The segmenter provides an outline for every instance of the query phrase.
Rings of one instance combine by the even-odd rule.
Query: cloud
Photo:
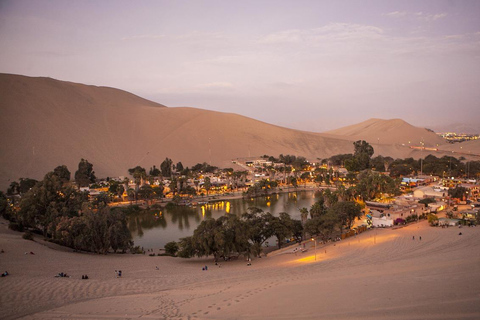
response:
[[[447,35],[446,34],[445,39],[454,39],[452,40],[460,39],[464,39],[465,37],[465,35],[457,34],[453,35]]]
[[[386,16],[394,18],[403,18],[407,17],[414,18],[420,21],[431,22],[441,19],[445,18],[447,15],[446,13],[442,13],[430,14],[422,12],[416,12],[396,11],[392,11],[394,12],[385,13],[381,15]]]
[[[396,11],[392,12],[383,14],[384,16],[395,17],[403,17],[407,15],[408,13],[404,11]]]
[[[211,82],[209,83],[205,83],[196,85],[195,88],[200,89],[229,89],[233,88],[233,84],[229,82]]]
[[[417,19],[422,21],[431,22],[441,19],[445,18],[447,15],[446,13],[430,14],[425,14],[421,12],[417,12],[413,14],[417,17]]]
[[[124,41],[133,40],[155,40],[162,39],[166,37],[165,35],[136,35],[134,36],[124,37],[120,39]]]
[[[222,33],[216,32],[209,32],[211,33],[206,32],[192,31],[192,32],[184,34],[171,35],[159,34],[152,34],[136,35],[124,37],[120,39],[125,41],[132,40],[151,40],[166,39],[178,41],[194,41],[199,40],[197,41],[214,40],[224,40],[226,37]]]
[[[322,27],[311,29],[298,30],[298,29],[287,30],[270,34],[257,39],[259,43],[266,44],[298,43],[313,44],[326,40],[330,40],[334,39],[339,40],[357,39],[376,38],[380,37],[383,32],[381,28],[373,26],[356,24],[342,23],[331,23]]]

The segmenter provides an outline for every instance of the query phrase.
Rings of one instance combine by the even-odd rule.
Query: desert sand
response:
[[[394,119],[386,120],[373,118],[366,121],[327,132],[326,133],[335,136],[341,136],[355,141],[360,139],[365,140],[371,143],[384,144],[402,144],[419,146],[422,141],[426,147],[436,147],[440,145],[444,145],[446,141],[435,133],[424,128],[415,127],[400,119]]]
[[[211,259],[186,259],[125,254],[96,255],[49,248],[40,242],[23,240],[20,234],[7,229],[4,219],[0,227],[0,246],[5,252],[0,255],[0,271],[8,270],[10,275],[0,279],[0,304],[3,319],[213,319],[480,319],[480,227],[433,228],[422,222],[399,229],[381,229],[367,232],[350,239],[317,247],[317,259],[311,242],[306,253],[296,255],[290,253],[270,254],[267,258],[254,259],[249,267],[243,259],[221,263],[221,267],[215,266]],[[54,278],[58,272],[66,272],[72,278]],[[123,278],[115,278],[114,270],[122,270]],[[81,280],[82,274],[88,274],[90,280]],[[209,271],[201,271],[206,264]]]
[[[376,155],[390,156],[394,158],[425,157],[429,152],[410,149],[410,145],[419,145],[422,140],[426,146],[435,146],[447,142],[425,129],[415,127],[399,119],[391,120],[372,119],[361,123],[325,133],[307,132],[280,127],[238,115],[191,108],[169,108],[118,89],[80,84],[46,78],[38,78],[7,74],[0,74],[0,142],[2,146],[0,154],[0,189],[5,190],[11,182],[23,178],[42,179],[45,174],[59,165],[67,165],[73,176],[82,157],[93,163],[97,178],[128,176],[128,169],[139,165],[148,169],[154,165],[159,166],[166,156],[189,167],[201,161],[222,167],[234,167],[232,159],[252,156],[288,154],[303,156],[312,161],[334,155],[353,152],[353,141],[363,139],[372,144]],[[472,154],[480,152],[478,143],[468,148]],[[461,145],[448,145],[448,152],[461,150]]]

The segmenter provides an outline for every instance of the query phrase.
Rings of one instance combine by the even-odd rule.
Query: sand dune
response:
[[[313,133],[280,127],[238,115],[191,108],[169,108],[118,89],[85,85],[45,78],[36,78],[0,73],[0,108],[2,116],[0,120],[0,188],[4,189],[13,181],[23,177],[41,179],[45,173],[62,164],[67,165],[73,175],[81,158],[88,159],[93,165],[98,177],[117,176],[127,176],[127,169],[139,165],[148,168],[158,165],[167,157],[188,166],[201,162],[208,162],[221,167],[232,167],[231,160],[240,157],[287,154],[303,156],[312,161],[342,153],[352,153],[354,140],[365,139],[374,146],[375,154],[397,158],[426,156],[429,152],[417,152],[409,148],[410,145],[419,145],[421,140],[428,147],[447,143],[432,132],[412,126],[401,120],[388,120],[372,119],[359,124],[323,133]]]
[[[354,149],[349,141],[325,138],[319,134],[299,131],[275,126],[241,116],[192,108],[168,108],[116,89],[81,85],[44,78],[34,78],[2,74],[0,78],[0,107],[2,114],[0,120],[2,152],[0,159],[0,187],[5,187],[9,182],[22,177],[40,178],[57,165],[65,164],[73,173],[81,158],[85,158],[94,164],[94,168],[99,177],[127,175],[127,169],[139,165],[149,168],[154,164],[158,166],[166,157],[191,165],[204,161],[223,166],[231,166],[231,160],[240,157],[268,154],[277,156],[281,153],[301,155],[314,159],[342,152],[350,152]]]
[[[181,259],[135,255],[92,255],[53,250],[38,243],[21,239],[21,235],[8,230],[5,224],[0,224],[0,245],[5,251],[0,257],[0,270],[8,270],[12,275],[1,279],[0,301],[3,319],[123,319],[140,317],[150,319],[415,319],[478,319],[480,315],[478,303],[480,297],[480,228],[431,228],[424,221],[401,229],[370,231],[354,238],[317,248],[317,262],[312,247],[305,254],[283,254],[254,260],[252,266],[248,268],[243,260],[223,263],[221,268],[215,266],[210,259]],[[122,280],[114,277],[114,269],[121,269],[124,274]],[[54,278],[57,272],[67,272],[72,278]],[[87,273],[90,280],[81,280],[81,275]],[[203,265],[208,265],[209,271],[201,271]],[[36,255],[23,254],[32,250]]]
[[[372,118],[366,121],[353,125],[326,132],[328,134],[335,136],[340,136],[355,141],[361,139],[373,144],[385,144],[389,145],[400,144],[419,146],[422,141],[426,147],[434,147],[445,144],[446,141],[433,132],[426,129],[413,126],[401,119],[395,119],[385,120]]]

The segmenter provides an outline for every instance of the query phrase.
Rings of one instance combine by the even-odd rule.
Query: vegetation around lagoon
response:
[[[349,229],[363,202],[385,197],[392,197],[400,194],[400,178],[405,174],[418,173],[418,169],[423,169],[423,173],[437,173],[449,169],[449,173],[465,174],[465,168],[472,175],[479,175],[480,164],[473,161],[466,163],[452,157],[437,158],[431,155],[421,161],[410,159],[394,159],[378,156],[373,159],[373,148],[364,141],[356,141],[353,154],[339,155],[311,164],[305,158],[289,155],[281,155],[277,158],[265,155],[271,164],[256,168],[254,172],[267,173],[268,178],[261,179],[246,188],[247,172],[234,170],[230,168],[222,169],[203,163],[188,168],[167,158],[158,167],[154,166],[147,170],[139,166],[127,170],[132,179],[107,179],[106,184],[97,179],[91,163],[82,158],[75,173],[75,184],[70,181],[71,174],[66,166],[58,166],[40,181],[27,178],[12,183],[5,194],[0,191],[0,212],[10,223],[11,229],[41,234],[49,240],[75,249],[100,253],[111,251],[125,251],[133,245],[125,217],[136,207],[110,208],[108,204],[126,196],[131,202],[140,200],[149,207],[161,206],[155,200],[163,199],[168,191],[171,205],[180,205],[185,197],[202,196],[217,192],[213,178],[220,175],[226,178],[229,187],[222,192],[242,189],[246,197],[266,195],[284,186],[296,187],[307,182],[334,188],[323,190],[319,201],[310,210],[301,208],[302,219],[298,221],[291,219],[286,212],[277,217],[267,213],[253,211],[229,218],[224,217],[211,221],[207,219],[199,226],[203,231],[195,231],[194,235],[183,239],[178,244],[179,256],[200,256],[211,253],[220,256],[233,252],[251,255],[258,255],[267,235],[276,237],[280,247],[287,238],[301,239],[310,234],[327,240],[334,232]],[[465,197],[466,188],[458,187],[448,191],[452,199]],[[89,195],[80,188],[98,186],[105,190],[94,196]],[[332,165],[344,165],[348,171],[342,178],[338,171],[332,170]],[[257,226],[262,223],[271,229],[265,230]],[[383,173],[388,168],[390,175]],[[212,245],[205,248],[204,242]]]

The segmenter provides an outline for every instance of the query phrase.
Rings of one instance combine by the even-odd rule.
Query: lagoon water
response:
[[[276,215],[282,212],[288,212],[293,219],[300,219],[300,214],[299,209],[303,207],[310,209],[311,205],[316,201],[315,191],[299,191],[294,192],[278,194],[251,199],[239,199],[216,202],[201,206],[187,207],[181,206],[173,208],[167,208],[160,210],[147,210],[136,214],[132,214],[129,218],[129,226],[135,245],[143,247],[146,249],[151,248],[157,249],[163,248],[165,244],[171,241],[178,241],[180,238],[190,236],[202,220],[210,217],[217,218],[226,214],[233,214],[240,215],[247,211],[248,207],[256,207]]]

